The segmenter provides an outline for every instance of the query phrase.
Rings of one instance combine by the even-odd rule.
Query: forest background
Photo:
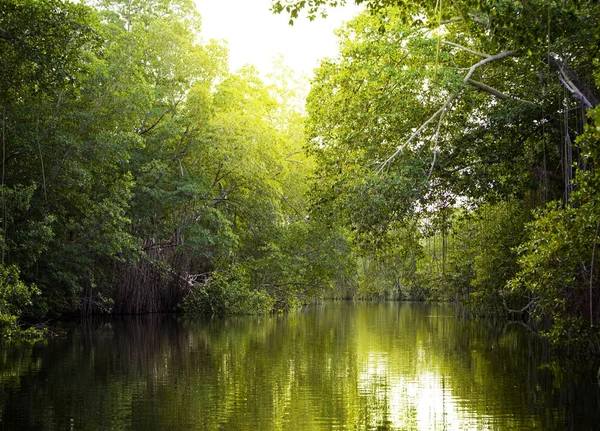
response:
[[[52,317],[101,313],[142,313],[179,310],[212,314],[261,313],[293,308],[320,297],[453,300],[475,315],[502,315],[528,323],[556,345],[579,353],[599,353],[598,235],[600,224],[599,174],[594,171],[600,152],[599,65],[600,7],[596,1],[542,0],[363,0],[367,10],[339,30],[340,55],[323,61],[315,73],[304,110],[293,75],[283,64],[266,84],[250,65],[234,73],[228,69],[226,45],[214,41],[200,43],[200,18],[191,0],[89,0],[85,5],[57,0],[7,0],[0,3],[0,55],[3,65],[0,95],[2,153],[0,267],[0,321],[4,338],[35,336],[36,327],[23,331],[22,320],[42,322]],[[329,0],[272,1],[273,11],[292,21],[316,17],[341,2]]]

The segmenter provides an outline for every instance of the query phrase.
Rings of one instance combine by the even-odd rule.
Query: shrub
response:
[[[3,338],[14,339],[19,338],[32,339],[41,336],[42,332],[32,328],[24,329],[20,326],[19,321],[22,315],[24,308],[33,305],[33,298],[40,295],[40,290],[34,285],[28,286],[20,280],[20,273],[18,268],[14,265],[6,266],[0,264],[0,333]]]
[[[196,314],[226,315],[241,314],[264,314],[270,312],[273,308],[273,300],[266,292],[250,289],[250,283],[245,271],[238,267],[234,267],[229,271],[215,271],[205,283],[196,285],[184,300],[182,309],[187,313]]]

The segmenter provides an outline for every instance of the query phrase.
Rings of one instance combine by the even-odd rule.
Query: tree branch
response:
[[[593,108],[593,105],[571,81],[568,77],[561,72],[559,75],[559,79],[568,90],[588,108]]]
[[[558,69],[560,80],[567,89],[588,108],[593,108],[600,103],[600,101],[589,87],[577,77],[571,69],[561,64],[558,59],[552,56],[548,56],[548,63]]]
[[[444,103],[443,106],[427,119],[403,144],[399,145],[397,149],[389,158],[384,161],[376,172],[380,174],[391,161],[405,148],[431,123],[439,116],[442,116],[441,120],[445,112],[456,98],[460,95],[466,84],[468,84],[471,77],[478,68],[490,62],[500,60],[516,54],[516,50],[504,52],[491,56],[485,58],[470,67],[469,70],[463,80],[462,85],[456,92],[452,93]],[[438,124],[438,131],[439,129],[439,122]]]
[[[429,182],[431,176],[436,162],[437,154],[437,149],[434,149],[434,153],[432,163],[430,167],[429,174],[428,172],[427,182]]]
[[[377,171],[378,174],[382,172],[385,167],[407,146],[420,134],[423,129],[424,129],[440,115],[441,115],[454,100],[459,94],[459,92],[455,92],[449,97],[441,108],[437,111],[418,128],[403,144],[399,146],[397,150],[387,159],[384,161]]]
[[[480,82],[469,79],[468,84],[477,88],[492,95],[504,100],[513,100],[519,102],[528,104],[536,107],[536,104],[530,101],[525,100],[512,96],[508,95],[497,90]]]
[[[503,303],[505,310],[511,313],[520,314],[526,311],[535,304],[536,299],[538,298],[534,298],[526,305],[521,309],[519,310],[515,310],[508,308],[507,304],[505,299],[503,299]]]
[[[491,55],[479,52],[468,48],[450,41],[442,40],[441,42],[446,45],[454,47],[482,58],[489,58],[492,56]]]
[[[162,120],[167,114],[169,111],[170,110],[166,110],[152,125],[143,130],[139,132],[136,133],[141,136],[149,132],[155,128]]]
[[[442,25],[446,25],[451,23],[458,22],[463,20],[463,18],[459,17],[455,17],[439,22],[440,26]]]
[[[463,81],[466,84],[476,69],[490,62],[498,60],[503,59],[510,56],[514,56],[517,52],[516,50],[511,50],[513,51],[508,51],[497,54],[486,58],[480,61],[471,67],[468,72]]]

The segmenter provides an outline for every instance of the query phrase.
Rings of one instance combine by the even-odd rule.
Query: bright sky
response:
[[[245,64],[254,64],[263,75],[270,71],[273,59],[279,55],[283,55],[286,64],[300,74],[311,76],[313,69],[317,67],[322,57],[335,57],[337,53],[337,39],[333,31],[341,26],[342,22],[350,19],[361,9],[353,4],[329,9],[329,16],[324,19],[320,17],[311,22],[304,16],[296,20],[294,26],[288,26],[288,16],[281,14],[275,15],[270,12],[271,0],[195,0],[202,19],[201,35],[205,39],[223,39],[229,42],[231,71],[235,71]]]

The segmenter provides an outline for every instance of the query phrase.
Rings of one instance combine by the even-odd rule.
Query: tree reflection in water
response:
[[[220,429],[301,430],[339,429],[382,430],[440,430],[593,429],[600,418],[597,383],[592,380],[558,382],[549,371],[539,367],[550,359],[541,341],[517,325],[496,324],[492,321],[457,319],[451,306],[414,303],[367,303],[333,302],[278,316],[228,318],[191,321],[171,316],[143,316],[86,321],[70,329],[67,338],[33,346],[0,346],[0,423],[3,429],[73,429],[216,430]]]

